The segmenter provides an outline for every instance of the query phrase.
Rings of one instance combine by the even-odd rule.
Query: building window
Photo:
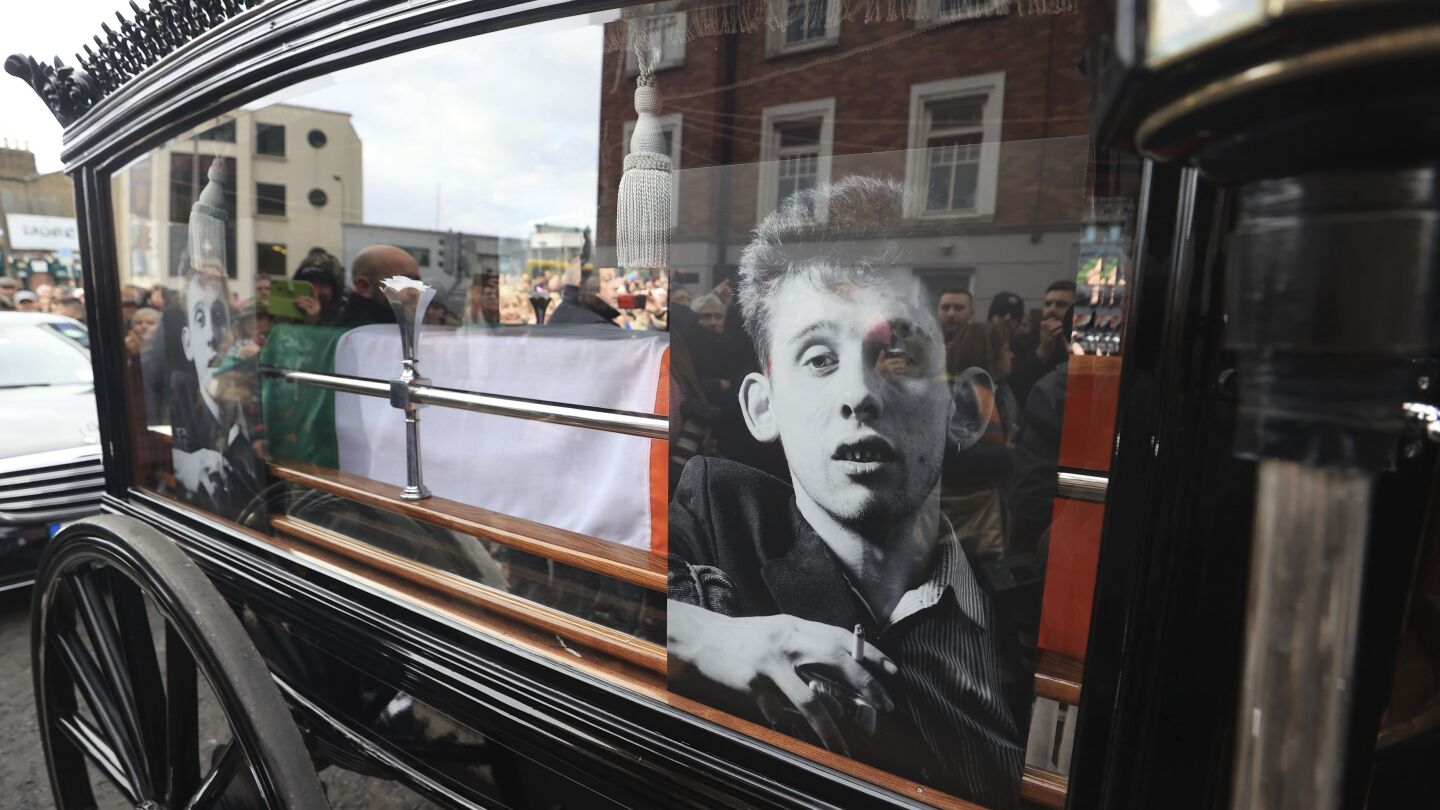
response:
[[[952,218],[993,215],[998,171],[1000,125],[1003,96],[1003,74],[997,73],[912,86],[909,153],[907,165],[907,216],[919,218]]]
[[[672,228],[678,224],[678,212],[680,193],[680,176],[682,152],[683,119],[681,113],[657,116],[664,140],[666,153],[672,161],[671,222]],[[624,126],[623,139],[623,154],[628,156],[636,121],[627,121]]]
[[[287,276],[287,264],[288,252],[285,244],[267,243],[260,242],[256,244],[257,268],[257,276],[268,276],[283,277]]]
[[[286,187],[280,184],[256,183],[256,215],[286,216]]]
[[[285,135],[285,126],[276,124],[256,123],[256,134],[255,153],[259,155],[281,157],[286,156]]]
[[[915,15],[916,24],[923,27],[953,21],[1005,15],[1010,9],[1010,0],[917,0]]]
[[[838,44],[839,39],[841,0],[769,0],[770,22],[767,28],[767,56],[775,56]]]
[[[236,141],[236,125],[234,120],[230,120],[214,127],[201,132],[194,137],[199,140],[207,140],[220,142],[233,143]]]
[[[632,17],[626,20],[627,32],[626,71],[632,75],[638,72],[637,47],[642,42],[647,43],[651,49],[659,48],[658,59],[653,70],[661,70],[684,65],[687,37],[687,16],[685,11],[665,14]]]
[[[775,210],[789,197],[829,181],[833,146],[834,102],[832,98],[766,108],[762,115],[762,149],[760,169],[760,193],[757,216],[762,217]],[[823,220],[826,214],[824,210],[810,210],[811,217]]]
[[[431,252],[430,248],[406,246],[401,245],[399,248],[410,255],[421,269],[430,267],[430,260]]]

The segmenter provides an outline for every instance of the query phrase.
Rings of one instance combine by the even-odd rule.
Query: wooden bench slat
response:
[[[490,540],[537,556],[624,581],[661,593],[666,591],[666,561],[661,555],[434,496],[421,501],[402,500],[396,487],[350,473],[308,465],[271,465],[268,469],[275,477],[486,540]]]
[[[663,675],[666,671],[666,652],[664,648],[621,632],[408,559],[306,521],[277,515],[269,520],[274,529],[292,537],[313,544],[344,557],[370,565],[383,572],[471,602],[502,615]]]

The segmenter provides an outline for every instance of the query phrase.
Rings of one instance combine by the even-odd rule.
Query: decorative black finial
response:
[[[181,48],[200,35],[245,11],[261,5],[266,0],[149,0],[146,9],[130,0],[133,17],[128,20],[117,10],[118,31],[105,22],[101,24],[103,35],[94,36],[96,51],[83,44],[84,55],[75,54],[79,68],[67,66],[56,56],[52,67],[23,54],[12,55],[5,62],[5,71],[28,83],[64,127],[82,116],[97,103],[143,71]]]

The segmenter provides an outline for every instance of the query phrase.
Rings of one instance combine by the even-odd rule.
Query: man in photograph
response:
[[[737,297],[763,371],[747,375],[737,392],[747,428],[757,441],[781,443],[789,470],[789,483],[727,459],[697,456],[687,463],[670,506],[669,685],[675,691],[987,807],[1014,807],[1023,757],[1021,706],[1029,704],[1024,677],[1014,671],[1013,639],[939,509],[939,484],[953,402],[945,374],[945,350],[934,304],[911,269],[895,266],[894,243],[873,236],[893,232],[903,216],[899,186],[863,177],[798,194],[762,223],[741,259]],[[823,224],[809,214],[827,210]]]
[[[207,185],[193,206],[189,223],[189,245],[182,263],[189,271],[180,297],[185,319],[179,339],[184,361],[172,365],[171,389],[172,466],[181,499],[226,518],[237,518],[259,491],[257,465],[243,409],[247,402],[237,401],[218,377],[222,362],[233,340],[225,271],[223,185],[230,180],[224,160],[216,159],[210,167]]]
[[[225,517],[235,518],[258,490],[255,461],[246,422],[242,417],[240,405],[225,398],[216,375],[230,339],[230,316],[223,276],[197,269],[186,281],[182,298],[186,319],[180,341],[187,367],[172,375],[171,413],[172,421],[172,457],[177,485],[184,500]]]

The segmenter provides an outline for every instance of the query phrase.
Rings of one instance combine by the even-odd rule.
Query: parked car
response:
[[[98,512],[104,482],[87,330],[81,323],[67,317],[37,313],[0,312],[0,591],[30,584],[43,543],[66,521]]]

